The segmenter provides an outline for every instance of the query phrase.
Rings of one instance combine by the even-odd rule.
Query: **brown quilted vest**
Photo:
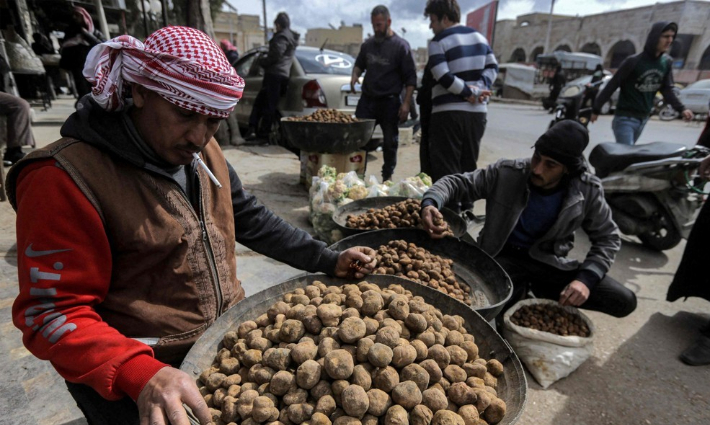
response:
[[[235,232],[228,170],[225,159],[214,138],[202,152],[203,159],[224,187],[219,190],[201,169],[199,173],[201,211],[195,211],[177,183],[108,154],[86,143],[73,139],[64,138],[32,153],[9,172],[8,191],[12,204],[16,207],[15,186],[21,169],[31,161],[53,157],[72,178],[96,209],[101,217],[112,250],[112,277],[106,299],[95,308],[106,323],[130,338],[135,338],[152,345],[157,359],[175,365],[179,363],[199,336],[211,325],[220,314],[244,298],[244,292],[236,276]]]

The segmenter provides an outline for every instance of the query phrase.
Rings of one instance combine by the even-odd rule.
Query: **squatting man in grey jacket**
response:
[[[605,201],[600,180],[587,172],[583,152],[589,141],[588,130],[575,121],[568,120],[559,123],[542,135],[534,145],[535,150],[531,159],[501,160],[485,168],[468,173],[449,175],[438,181],[424,196],[422,203],[422,215],[424,226],[433,238],[443,238],[444,227],[434,225],[434,217],[441,217],[439,210],[442,206],[467,194],[474,200],[486,199],[486,222],[478,241],[479,246],[501,264],[513,281],[514,291],[510,305],[520,299],[528,288],[539,298],[558,300],[563,305],[569,305],[602,312],[617,317],[625,317],[637,308],[635,294],[607,274],[620,247],[620,238],[609,207]],[[574,232],[582,228],[589,237],[592,245],[583,262],[566,257],[573,247]]]

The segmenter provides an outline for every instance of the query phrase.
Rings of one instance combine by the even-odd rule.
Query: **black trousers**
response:
[[[263,80],[262,86],[254,102],[253,108],[249,120],[249,126],[254,129],[258,136],[266,137],[271,130],[272,123],[276,114],[278,103],[280,98],[286,91],[289,78],[288,77],[266,74]]]
[[[429,148],[429,136],[432,106],[430,101],[425,101],[420,104],[420,122],[421,134],[419,151],[420,167],[420,171],[429,175],[431,175],[431,170]]]
[[[540,262],[531,258],[526,251],[516,251],[507,247],[495,258],[512,279],[514,289],[512,298],[500,314],[502,314],[525,295],[526,289],[530,288],[536,297],[558,301],[562,290],[576,278],[577,270],[564,271]],[[588,300],[579,307],[583,309],[598,311],[619,318],[627,316],[636,309],[637,303],[635,294],[620,283],[609,276],[605,276],[591,291]]]
[[[377,124],[379,124],[383,133],[383,160],[382,173],[383,179],[392,176],[397,163],[397,155],[399,138],[398,134],[399,114],[399,109],[401,105],[401,98],[397,95],[381,98],[374,98],[362,95],[356,108],[356,118],[375,119]]]
[[[107,400],[90,387],[85,385],[66,382],[67,388],[86,418],[89,425],[139,425],[139,417],[138,408],[135,402],[129,397],[114,401]]]
[[[429,164],[433,181],[436,181],[447,175],[468,172],[476,170],[481,140],[484,134],[487,121],[487,114],[461,111],[446,111],[442,112],[432,113],[428,130],[429,140]],[[470,199],[451,200],[447,206],[455,211],[469,209],[474,205]]]

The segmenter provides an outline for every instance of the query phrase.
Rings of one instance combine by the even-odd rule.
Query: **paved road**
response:
[[[679,261],[685,243],[665,253],[650,252],[631,238],[626,239],[610,273],[637,293],[640,305],[635,313],[621,320],[590,312],[596,328],[595,344],[591,358],[569,377],[543,391],[528,374],[528,405],[519,424],[557,425],[562,424],[675,424],[694,425],[710,423],[710,367],[692,368],[682,365],[675,357],[696,336],[699,323],[709,318],[710,309],[707,301],[696,299],[670,304],[665,301],[665,292]],[[61,380],[47,363],[36,359],[22,347],[20,334],[11,323],[10,308],[17,291],[16,251],[14,245],[14,213],[5,202],[0,207],[0,353],[0,372],[4,378],[0,388],[0,425],[29,424],[54,425],[84,423],[65,390]],[[257,195],[262,202],[295,225],[312,231],[307,222],[307,193],[298,183],[299,163],[296,157],[276,147],[255,147],[225,150],[225,154],[234,165],[248,189]],[[551,117],[539,108],[524,106],[495,104],[490,107],[489,122],[482,149],[481,166],[503,157],[522,157],[532,154],[530,147],[547,126]],[[294,274],[296,270],[239,247],[239,277],[250,294]],[[667,123],[651,120],[640,142],[659,140],[693,144],[701,128],[678,121]],[[45,121],[33,129],[41,146],[58,137],[58,126],[47,122],[61,117],[61,101],[41,118]],[[418,173],[418,144],[401,147],[395,178],[400,178]],[[592,128],[591,145],[612,139],[610,127],[611,117],[602,117]],[[368,171],[378,175],[381,164],[381,154],[370,155]],[[583,255],[589,243],[583,235],[579,235],[576,255]]]

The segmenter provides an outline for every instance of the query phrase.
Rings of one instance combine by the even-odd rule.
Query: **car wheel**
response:
[[[603,115],[607,115],[611,113],[611,102],[607,102],[603,105],[602,106],[600,112]]]
[[[667,105],[664,107],[659,112],[659,119],[663,121],[670,121],[675,119],[678,118],[679,114],[671,105]]]

